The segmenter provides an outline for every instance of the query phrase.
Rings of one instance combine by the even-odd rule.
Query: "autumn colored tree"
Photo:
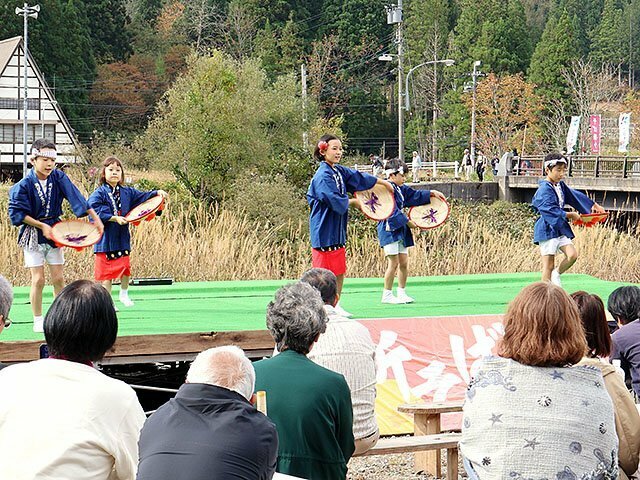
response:
[[[516,146],[520,149],[524,139],[525,145],[534,143],[539,134],[539,126],[538,121],[540,98],[534,93],[534,85],[525,81],[522,74],[500,76],[491,73],[477,85],[476,97],[477,133],[477,145],[482,151],[495,153],[504,152]],[[471,109],[471,94],[466,94],[465,101],[467,108]]]
[[[147,77],[134,65],[119,62],[108,64],[104,64],[98,67],[98,75],[93,85],[90,96],[94,111],[96,127],[106,130],[115,129],[119,130],[128,129],[134,129],[146,124],[146,116],[150,111],[151,106],[147,104],[145,96],[154,86],[147,83]]]

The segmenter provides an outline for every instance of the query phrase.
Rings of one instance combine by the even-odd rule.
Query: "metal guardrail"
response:
[[[580,156],[568,156],[568,176],[576,178],[640,178],[640,156],[622,156],[580,155]],[[511,167],[511,175],[520,176],[544,176],[543,163],[544,156],[521,156]]]

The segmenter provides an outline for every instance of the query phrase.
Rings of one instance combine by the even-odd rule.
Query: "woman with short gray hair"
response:
[[[347,464],[354,450],[353,417],[350,390],[343,376],[314,363],[306,356],[321,334],[325,331],[327,319],[320,293],[312,286],[304,282],[298,282],[281,288],[267,307],[267,326],[281,353],[272,358],[259,361],[254,364],[256,375],[256,391],[266,391],[267,414],[277,427],[279,442],[277,472],[312,480],[345,480],[347,471]]]
[[[304,355],[308,353],[320,334],[325,332],[326,328],[327,318],[323,302],[318,291],[307,283],[299,282],[282,288],[276,292],[275,300],[269,303],[267,310],[266,324],[268,329],[275,341],[279,352],[289,349]]]

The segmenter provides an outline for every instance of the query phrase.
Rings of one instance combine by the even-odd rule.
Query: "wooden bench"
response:
[[[447,469],[446,478],[449,480],[458,480],[458,443],[461,438],[461,433],[445,433],[447,434],[429,435],[423,435],[399,437],[390,437],[380,438],[374,447],[361,456],[392,454],[397,454],[411,452],[416,452],[416,459],[420,452],[431,451],[443,449],[447,449]]]
[[[441,413],[462,412],[463,401],[457,402],[441,402],[413,404],[404,404],[397,407],[398,411],[404,413],[413,414],[414,420],[414,437],[437,435],[441,433]],[[441,470],[440,453],[439,449],[435,448],[428,451],[417,453],[415,457],[415,472],[425,472],[437,477],[441,477]]]

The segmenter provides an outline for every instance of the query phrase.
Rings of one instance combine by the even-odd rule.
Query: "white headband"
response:
[[[400,174],[404,174],[404,168],[405,167],[401,166],[396,169],[386,169],[384,172],[385,176],[388,177],[393,174],[400,173]]]
[[[567,162],[566,159],[562,158],[558,159],[554,159],[550,160],[544,162],[544,167],[547,168],[553,167],[559,163],[564,163],[566,166]]]
[[[54,150],[50,150],[50,149],[42,151],[35,148],[32,148],[31,154],[33,158],[38,157],[45,157],[55,159],[57,158],[57,152]]]

